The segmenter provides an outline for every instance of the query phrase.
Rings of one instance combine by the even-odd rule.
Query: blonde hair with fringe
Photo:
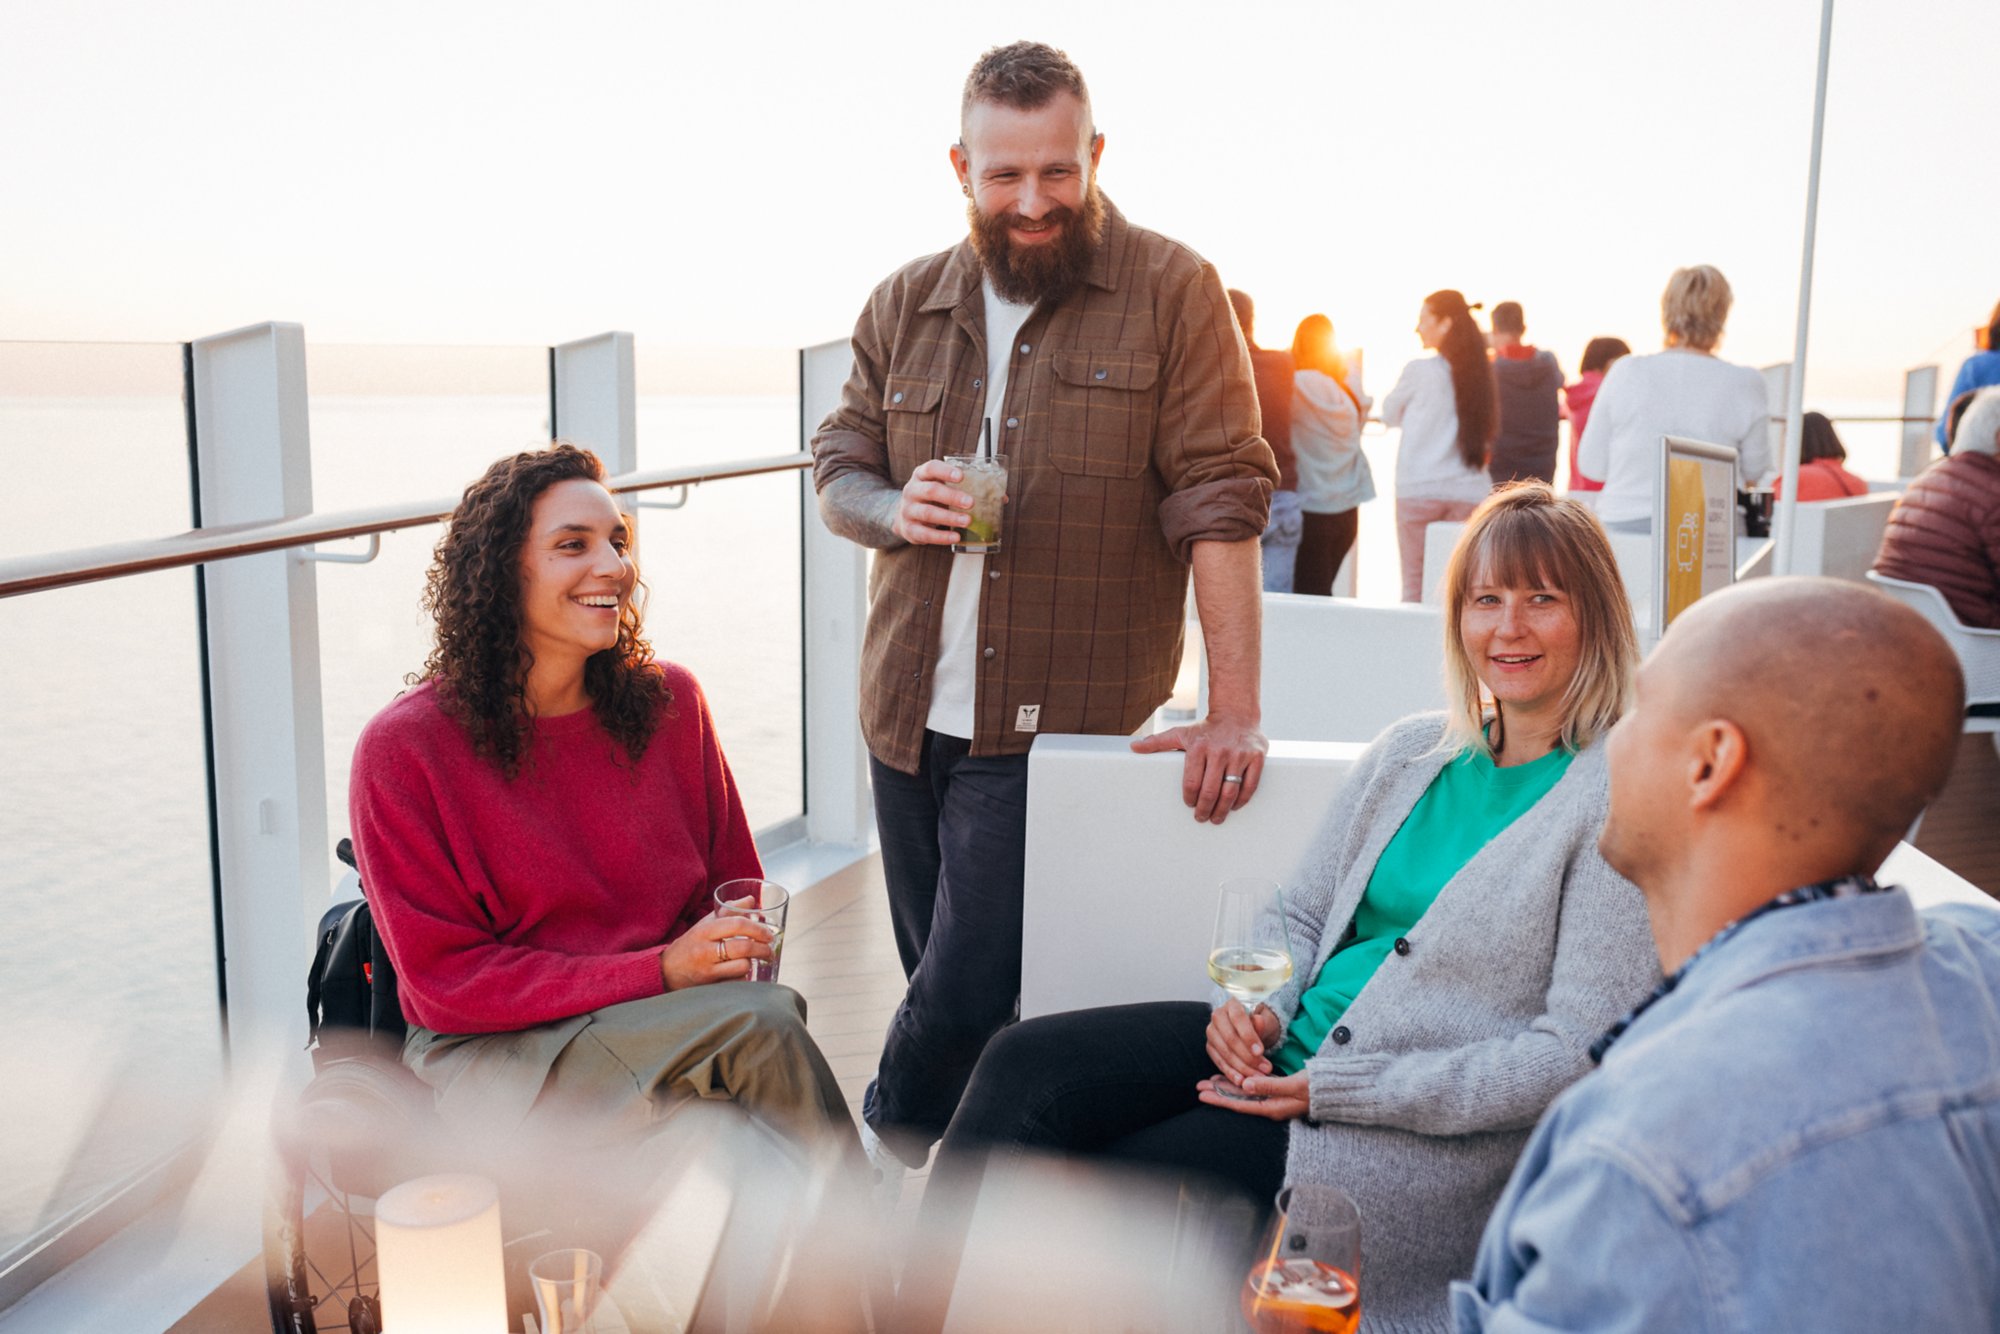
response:
[[[1444,577],[1444,604],[1450,618],[1445,632],[1444,671],[1449,717],[1441,749],[1494,753],[1495,740],[1504,745],[1504,712],[1497,701],[1492,705],[1493,738],[1488,738],[1481,682],[1464,644],[1459,621],[1476,581],[1520,588],[1551,587],[1565,592],[1579,631],[1579,660],[1563,699],[1562,745],[1575,753],[1607,733],[1627,706],[1638,657],[1631,607],[1604,529],[1594,513],[1578,502],[1557,496],[1545,482],[1519,482],[1498,489],[1476,508],[1453,551]]]

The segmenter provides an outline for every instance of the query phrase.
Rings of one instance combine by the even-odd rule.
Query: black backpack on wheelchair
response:
[[[330,1062],[360,1054],[356,1051],[402,1043],[408,1028],[400,1007],[394,966],[373,923],[371,907],[365,897],[335,905],[324,914],[319,924],[317,949],[308,974],[307,1003],[310,1048],[316,1069],[324,1073]],[[341,861],[358,870],[351,840],[341,839],[336,851]]]

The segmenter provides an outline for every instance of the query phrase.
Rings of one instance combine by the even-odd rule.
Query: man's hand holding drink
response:
[[[1007,482],[1004,458],[996,455],[985,458],[978,456],[955,456],[921,463],[904,485],[893,528],[897,536],[914,545],[954,545],[966,551],[985,552],[998,549]]]

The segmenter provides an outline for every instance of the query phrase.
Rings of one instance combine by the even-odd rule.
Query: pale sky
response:
[[[1572,371],[1584,340],[1602,332],[1657,346],[1659,289],[1677,264],[1716,263],[1738,292],[1724,355],[1758,365],[1791,356],[1819,5],[1813,0],[1552,3],[916,4],[707,5],[343,0],[339,3],[0,0],[0,339],[176,340],[273,317],[303,322],[310,342],[545,344],[616,327],[637,333],[642,349],[788,347],[844,336],[870,287],[898,265],[963,235],[962,201],[946,164],[964,71],[984,47],[1026,36],[1064,46],[1084,69],[1107,142],[1101,182],[1130,219],[1186,241],[1259,299],[1262,341],[1285,344],[1298,317],[1324,310],[1345,344],[1367,347],[1369,387],[1379,395],[1417,346],[1410,329],[1424,293],[1454,285],[1478,302],[1523,301],[1530,332]],[[1839,0],[1835,24],[1809,391],[1835,397],[1896,395],[1905,366],[1938,359],[1948,378],[2000,295],[2000,182],[1988,133],[2000,12],[1994,0]]]

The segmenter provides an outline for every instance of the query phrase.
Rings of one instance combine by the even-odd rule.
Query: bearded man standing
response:
[[[908,264],[874,290],[853,334],[854,371],[813,443],[820,510],[831,530],[876,550],[862,668],[861,712],[896,941],[909,984],[864,1103],[864,1140],[887,1177],[923,1162],[950,1119],[985,1043],[1017,1011],[1028,748],[1039,732],[1133,734],[1170,695],[1180,661],[1190,567],[1210,665],[1210,709],[1204,721],[1134,742],[1136,751],[1186,750],[1182,795],[1197,819],[1219,822],[1254,796],[1265,754],[1258,699],[1259,545],[1278,471],[1260,425],[1250,363],[1215,269],[1183,245],[1130,225],[1097,187],[1102,148],[1082,76],[1063,53],[1040,43],[1018,43],[986,52],[968,75],[951,163],[967,200],[970,235],[953,248]],[[1009,470],[1001,549],[990,554],[952,553],[973,502],[944,456],[977,453],[984,419]]]

